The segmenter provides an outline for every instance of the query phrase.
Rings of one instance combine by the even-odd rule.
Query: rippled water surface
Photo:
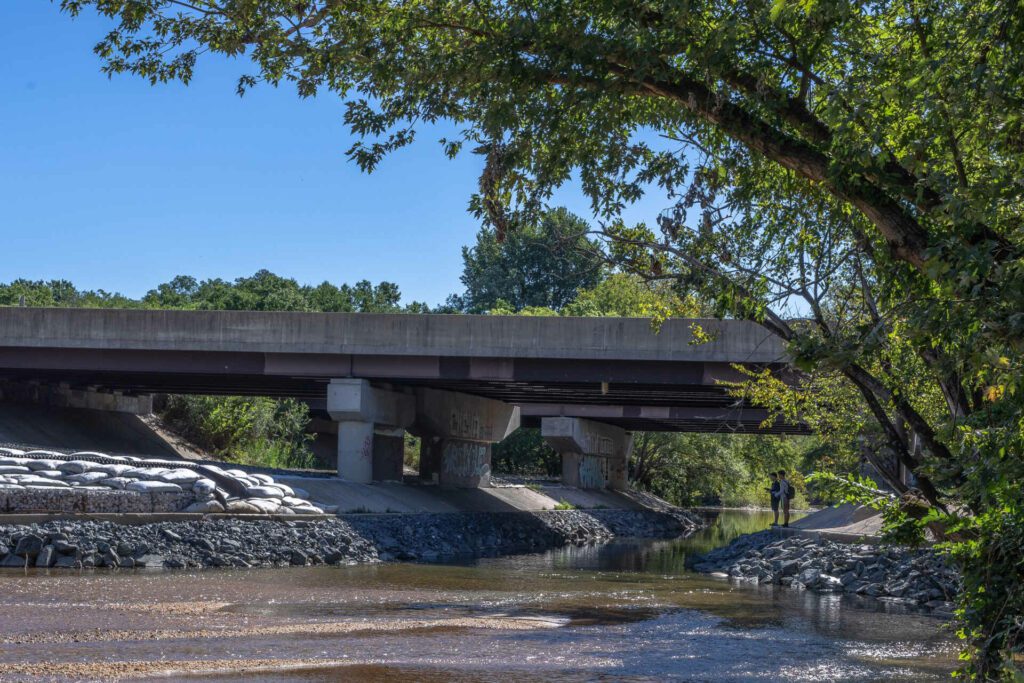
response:
[[[768,587],[737,586],[684,571],[685,555],[717,546],[739,533],[767,526],[767,515],[724,512],[707,531],[683,541],[623,541],[599,547],[569,548],[538,555],[483,559],[454,565],[387,564],[370,566],[162,573],[0,573],[0,679],[81,678],[161,676],[165,680],[201,675],[211,680],[264,681],[388,680],[445,681],[734,681],[805,680],[809,681],[946,680],[955,664],[955,645],[940,620],[868,602]]]

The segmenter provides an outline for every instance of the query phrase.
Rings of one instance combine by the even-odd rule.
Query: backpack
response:
[[[786,501],[792,500],[795,496],[795,490],[792,484],[788,481],[780,481],[780,498]]]

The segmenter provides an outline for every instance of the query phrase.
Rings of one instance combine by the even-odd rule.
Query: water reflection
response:
[[[954,647],[936,619],[867,603],[856,609],[843,596],[735,585],[685,571],[686,558],[749,530],[764,528],[771,517],[730,512],[717,516],[714,527],[690,539],[651,542],[626,540],[604,546],[568,547],[547,553],[442,565],[398,563],[370,566],[154,574],[0,575],[6,609],[0,613],[0,678],[6,665],[113,662],[179,662],[193,676],[208,665],[213,680],[278,681],[393,680],[430,681],[709,681],[944,680],[954,665]],[[229,668],[263,662],[266,670],[223,671],[225,659]],[[46,640],[49,634],[66,634],[64,640]],[[102,678],[82,672],[77,678]]]

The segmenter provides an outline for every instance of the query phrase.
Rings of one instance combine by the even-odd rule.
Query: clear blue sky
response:
[[[472,243],[479,224],[465,210],[476,183],[480,159],[468,154],[449,162],[435,142],[445,131],[420,131],[419,143],[387,159],[375,173],[366,176],[343,156],[352,141],[342,122],[342,103],[330,96],[301,101],[291,89],[260,86],[241,99],[233,93],[237,76],[247,71],[247,62],[210,59],[200,63],[193,84],[155,86],[128,76],[107,80],[91,47],[108,30],[105,22],[88,13],[73,21],[47,0],[2,0],[0,12],[0,280],[65,278],[86,289],[104,289],[137,296],[178,274],[231,279],[266,268],[304,283],[390,280],[400,285],[405,302],[414,299],[436,304],[460,289],[461,246]],[[569,187],[557,202],[588,218],[589,203]],[[666,201],[651,198],[628,212],[629,220],[650,219]]]

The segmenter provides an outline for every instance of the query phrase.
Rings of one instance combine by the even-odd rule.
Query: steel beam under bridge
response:
[[[733,364],[785,374],[789,369],[782,342],[759,326],[742,321],[669,319],[656,334],[647,319],[384,314],[334,314],[271,312],[0,308],[0,378],[70,384],[133,393],[241,394],[299,398],[321,408],[330,379],[356,377],[398,391],[420,386],[472,394],[522,406],[527,423],[557,409],[554,415],[581,416],[634,429],[686,431],[756,431],[765,414],[728,396],[718,382],[741,379]],[[805,426],[776,424],[768,432],[805,433]],[[698,325],[712,340],[694,344],[694,326]]]

